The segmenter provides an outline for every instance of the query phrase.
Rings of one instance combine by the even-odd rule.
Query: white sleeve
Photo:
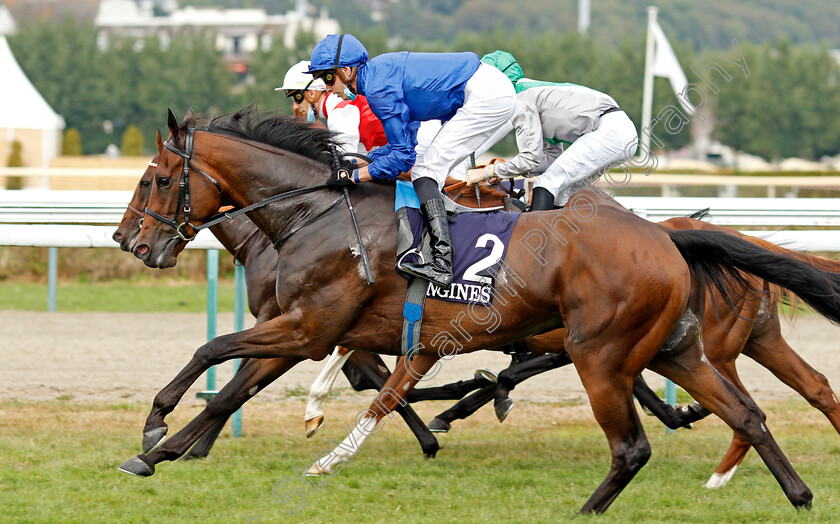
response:
[[[354,105],[347,103],[342,99],[334,94],[329,94],[325,102],[325,107],[327,111],[327,125],[329,130],[338,134],[338,140],[342,144],[341,148],[344,153],[357,153],[359,149],[360,135],[359,136],[360,114],[359,109]]]
[[[516,140],[519,154],[505,162],[496,165],[495,174],[503,179],[527,174],[542,164],[544,158],[542,126],[536,105],[518,98],[515,111],[511,121],[515,129]]]

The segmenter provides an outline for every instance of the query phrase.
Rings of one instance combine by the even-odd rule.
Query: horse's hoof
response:
[[[514,406],[513,402],[510,398],[506,398],[502,401],[494,404],[494,409],[497,417],[500,423],[504,421]]]
[[[447,433],[451,428],[450,424],[436,417],[430,422],[427,426],[430,432],[435,433]]]
[[[154,465],[150,465],[138,457],[134,457],[134,458],[127,460],[118,467],[119,471],[132,475],[142,477],[148,477],[154,474],[155,470]]]
[[[493,383],[494,384],[498,382],[498,376],[494,373],[486,369],[480,369],[475,371],[474,378],[478,381],[485,381],[489,383]]]
[[[724,486],[730,481],[738,467],[738,465],[734,466],[728,471],[722,474],[715,472],[710,478],[707,482],[704,487],[708,489],[716,489],[720,488]]]
[[[167,427],[160,427],[143,433],[142,445],[143,453],[147,454],[164,440],[168,429]]]
[[[324,422],[324,416],[318,416],[318,417],[305,421],[306,433],[306,438],[311,438],[322,426]]]
[[[330,472],[327,466],[318,466],[315,462],[305,471],[304,475],[308,477],[318,477],[327,475]]]

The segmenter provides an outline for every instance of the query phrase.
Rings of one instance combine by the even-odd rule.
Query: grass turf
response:
[[[345,427],[370,398],[360,395],[359,402],[328,403],[326,425],[312,441],[303,438],[303,399],[257,403],[245,406],[245,438],[220,440],[208,459],[200,462],[163,462],[153,477],[142,479],[118,473],[115,466],[139,452],[140,434],[147,407],[141,404],[5,401],[0,404],[0,522],[254,522],[306,521],[313,522],[545,522],[572,519],[603,478],[610,464],[605,439],[586,406],[520,403],[503,426],[495,421],[489,408],[470,419],[454,423],[451,434],[438,436],[443,447],[435,460],[423,460],[417,443],[400,420],[387,420],[382,431],[368,439],[361,454],[336,475],[313,487],[297,476],[321,451],[345,436]],[[813,511],[796,512],[755,452],[749,454],[729,485],[717,491],[702,488],[728,445],[731,434],[718,420],[700,421],[693,430],[667,436],[656,420],[642,416],[654,453],[649,462],[602,517],[578,517],[577,522],[835,522],[840,514],[840,476],[835,472],[840,455],[840,440],[823,416],[799,400],[764,405],[771,430],[815,496]],[[170,428],[178,429],[198,412],[196,407],[186,407],[170,415]],[[426,403],[416,406],[425,421],[446,407],[448,403]],[[305,505],[294,516],[288,513],[306,493]]]
[[[94,311],[117,312],[202,312],[207,309],[207,290],[205,283],[188,283],[176,281],[152,281],[134,282],[122,280],[99,283],[69,282],[59,283],[56,292],[56,310],[66,312],[87,312]],[[0,282],[0,310],[9,309],[32,311],[47,311],[47,284]],[[218,311],[233,311],[234,284],[232,280],[220,280],[218,288]]]

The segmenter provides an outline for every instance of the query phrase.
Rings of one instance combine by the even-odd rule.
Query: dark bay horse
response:
[[[274,292],[279,257],[267,237],[245,216],[239,216],[210,227],[212,233],[244,269],[250,313],[256,318],[256,324],[260,324],[281,314]],[[124,215],[113,237],[123,251],[129,251],[133,248],[145,214],[141,211],[147,206],[155,169],[159,160],[159,154],[152,160],[140,180]],[[388,377],[387,367],[378,355],[364,352],[353,352],[343,368],[352,387],[358,391],[381,388]],[[418,388],[411,392],[410,400],[414,402],[424,400],[458,400],[468,393],[492,382],[480,377],[435,388]],[[399,406],[397,410],[417,438],[426,457],[434,457],[439,448],[437,440],[410,406]],[[222,419],[206,432],[184,458],[205,458],[227,421]],[[486,201],[501,202],[490,189],[481,188],[481,194]],[[159,153],[163,148],[163,139],[158,131],[156,135],[156,143]],[[270,359],[263,359],[252,365],[263,367],[271,367]],[[469,204],[475,197],[475,193],[470,191],[463,200]]]
[[[279,262],[278,255],[266,237],[243,215],[213,226],[209,229],[245,269],[249,307],[258,324],[281,314],[274,293],[275,269]],[[380,357],[366,352],[356,352],[340,348],[328,360],[328,365],[312,386],[304,420],[308,438],[314,434],[324,421],[320,407],[339,371],[343,370],[353,388],[359,391],[367,389],[381,389],[390,374]],[[139,233],[141,221],[151,192],[151,185],[159,159],[157,155],[149,164],[138,184],[121,222],[113,236],[123,250],[130,251]],[[483,373],[477,373],[476,378],[432,388],[415,388],[407,394],[406,400],[411,403],[427,400],[457,400],[475,389],[491,387],[493,383]],[[426,457],[434,457],[439,448],[437,440],[409,405],[398,405],[397,410],[417,438]],[[478,197],[472,187],[461,187],[449,193],[462,204],[471,207],[504,205],[503,193],[481,186]],[[678,420],[674,410],[665,404],[638,378],[634,386],[634,396],[645,406],[665,421]],[[224,418],[206,432],[190,449],[185,458],[205,458],[226,422]],[[158,132],[155,140],[159,151],[163,149],[163,140]],[[565,364],[572,363],[564,353],[556,356]],[[507,378],[518,371],[518,365],[505,372]],[[269,366],[268,358],[253,364],[259,366]],[[475,404],[470,414],[486,402]],[[495,390],[489,395],[483,391],[481,395],[491,399]],[[671,423],[672,428],[681,427],[681,423]],[[520,381],[535,373],[520,376]],[[544,370],[556,368],[554,364]],[[600,198],[607,195],[594,195]]]
[[[406,381],[408,369],[397,369],[388,382],[375,407],[359,420],[353,434],[360,442],[401,398],[389,387],[406,382],[411,387],[444,356],[497,346],[565,326],[564,344],[589,395],[591,406],[613,452],[610,473],[581,510],[603,512],[651,455],[630,393],[634,379],[645,366],[672,379],[754,445],[794,506],[809,506],[812,496],[768,432],[756,405],[720,376],[702,355],[699,324],[704,295],[693,281],[714,284],[727,299],[731,297],[727,284],[742,269],[793,291],[807,303],[837,323],[840,318],[840,278],[787,255],[773,253],[728,234],[699,231],[671,231],[620,210],[598,207],[591,199],[579,199],[561,211],[521,215],[503,265],[496,275],[497,307],[478,307],[432,301],[427,307],[422,338],[410,368],[419,377]],[[169,113],[170,148],[161,153],[148,208],[164,220],[146,216],[134,252],[150,267],[172,267],[195,226],[207,221],[221,206],[245,207],[282,193],[273,203],[249,210],[249,218],[277,245],[281,258],[275,293],[283,314],[249,330],[219,337],[199,348],[191,362],[157,395],[145,428],[146,437],[161,439],[167,430],[164,418],[206,368],[232,358],[276,358],[287,370],[303,359],[321,360],[337,345],[384,354],[399,354],[404,280],[393,271],[396,239],[392,186],[365,183],[352,192],[376,280],[372,286],[365,281],[349,214],[336,212],[344,196],[323,186],[330,175],[330,135],[281,117],[259,117],[245,111],[212,122],[205,131],[194,132]],[[155,463],[176,458],[218,418],[216,398],[183,430],[155,450],[123,463],[122,471],[151,476]],[[265,385],[265,374],[249,371],[249,362],[228,386],[240,404]]]

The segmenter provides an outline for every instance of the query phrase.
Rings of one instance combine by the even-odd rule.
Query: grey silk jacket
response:
[[[494,173],[502,178],[541,173],[563,152],[563,146],[558,141],[571,143],[581,136],[596,128],[600,117],[608,110],[619,107],[613,98],[601,92],[582,86],[572,84],[530,87],[517,94],[516,108],[510,122],[515,131],[517,145],[519,154],[505,162],[495,165]],[[519,82],[528,82],[527,78]]]

